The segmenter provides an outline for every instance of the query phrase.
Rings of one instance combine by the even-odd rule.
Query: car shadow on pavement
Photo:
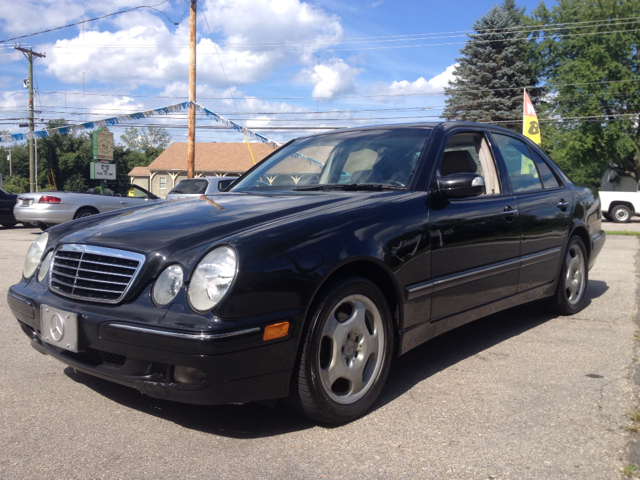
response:
[[[119,385],[75,370],[69,366],[63,371],[69,378],[88,387],[105,397],[126,407],[170,421],[187,428],[211,434],[244,439],[269,437],[312,428],[318,424],[288,409],[280,402],[274,407],[253,403],[241,405],[205,406],[185,404],[157,399],[141,394],[135,389]],[[510,338],[537,327],[556,317],[539,302],[513,308],[475,321],[437,337],[398,358],[394,358],[388,380],[381,394],[369,413],[378,409],[406,393],[415,385],[437,373]],[[609,289],[603,281],[589,281],[587,306],[591,299],[599,297]],[[334,426],[322,425],[329,428]]]

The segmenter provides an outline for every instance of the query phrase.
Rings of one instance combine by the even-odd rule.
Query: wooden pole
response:
[[[191,0],[190,11],[190,53],[189,76],[189,102],[196,102],[196,22],[197,0]],[[187,164],[187,174],[188,178],[194,178],[195,162],[195,127],[196,113],[195,106],[191,105],[189,109],[188,135]]]

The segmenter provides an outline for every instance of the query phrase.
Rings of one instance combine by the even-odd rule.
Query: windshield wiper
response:
[[[324,191],[333,190],[356,191],[358,190],[365,191],[400,190],[406,190],[406,187],[397,185],[387,184],[378,184],[360,183],[358,184],[335,184],[315,185],[303,186],[294,188],[295,191],[318,191],[322,190]]]

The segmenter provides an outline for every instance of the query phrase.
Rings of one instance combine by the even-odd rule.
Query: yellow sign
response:
[[[527,137],[538,145],[541,145],[541,138],[540,129],[536,114],[532,103],[525,89],[524,96],[524,106],[523,129],[523,135]]]

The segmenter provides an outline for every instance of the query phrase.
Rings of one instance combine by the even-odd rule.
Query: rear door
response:
[[[522,292],[554,281],[557,277],[563,248],[566,243],[569,232],[574,201],[572,191],[553,173],[540,153],[519,138],[506,134],[491,133],[496,157],[503,162],[506,168],[507,178],[516,199],[521,225],[521,252],[522,260],[518,285],[518,292]]]
[[[454,133],[449,136],[440,157],[436,178],[456,173],[468,172],[481,174],[485,179],[486,193],[480,196],[456,199],[445,199],[432,184],[429,207],[429,225],[432,253],[432,289],[431,320],[437,321],[452,315],[466,311],[516,293],[518,277],[520,246],[520,231],[516,200],[508,191],[496,165],[487,137],[482,129]]]

